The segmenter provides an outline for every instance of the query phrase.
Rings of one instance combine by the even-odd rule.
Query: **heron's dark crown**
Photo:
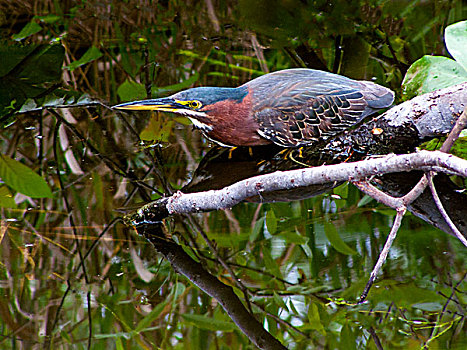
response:
[[[217,87],[201,87],[193,88],[179,92],[171,96],[171,98],[184,101],[195,100],[200,101],[204,105],[211,105],[217,102],[227,100],[231,100],[236,102],[241,103],[244,97],[248,95],[248,88],[243,86],[235,88]]]

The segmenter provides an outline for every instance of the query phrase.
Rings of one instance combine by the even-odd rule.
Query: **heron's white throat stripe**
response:
[[[203,131],[204,132],[208,132],[213,130],[213,127],[204,123],[203,123],[198,120],[194,118],[190,117],[189,113],[187,113],[187,117],[188,117],[195,127]],[[190,110],[189,112],[191,112]]]

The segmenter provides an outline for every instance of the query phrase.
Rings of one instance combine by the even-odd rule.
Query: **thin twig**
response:
[[[428,184],[432,194],[435,203],[442,216],[457,238],[467,247],[467,240],[457,228],[452,220],[449,216],[440,200],[433,182],[433,175],[431,171],[429,174],[428,172]]]
[[[310,339],[309,335],[308,335],[288,322],[284,320],[275,314],[269,312],[262,306],[258,303],[254,302],[251,303],[254,305],[264,313],[268,316],[275,320],[277,323],[282,324],[282,325],[291,329],[307,339]]]
[[[127,172],[125,169],[112,159],[101,154],[101,153],[88,139],[84,137],[81,133],[74,125],[70,123],[58,113],[52,109],[47,110],[54,115],[57,119],[59,121],[68,127],[71,131],[74,134],[89,148],[91,152],[97,156],[110,170],[116,173],[121,176],[128,178],[135,186],[140,188],[142,187],[155,192],[160,195],[164,195],[160,191],[148,185],[139,179],[133,174],[131,172]],[[149,196],[142,191],[140,192],[144,199],[149,201]]]
[[[441,152],[449,153],[454,143],[458,138],[462,130],[466,128],[467,124],[467,106],[466,106],[463,111],[459,118],[457,120],[454,126],[450,132],[447,138],[440,149]]]
[[[451,293],[449,296],[445,296],[447,300],[445,303],[441,312],[437,317],[437,322],[441,321],[443,317],[443,316],[446,312],[448,306],[451,301],[456,302],[454,298],[456,295],[456,291],[457,287],[461,285],[466,277],[467,275],[467,274],[464,274],[463,278],[460,279],[455,286],[451,284],[450,287],[452,288]],[[435,338],[436,334],[437,327],[433,327],[430,335],[427,340],[426,342],[425,340],[424,346],[427,346],[429,342]],[[464,314],[460,316],[464,317]],[[440,293],[438,293],[442,295],[444,294]]]
[[[387,239],[383,249],[380,254],[377,262],[370,275],[369,281],[365,287],[364,290],[359,299],[358,304],[363,303],[368,295],[369,291],[375,280],[379,272],[387,257],[389,251],[396,236],[401,223],[403,217],[406,211],[406,207],[404,207],[397,210],[397,213],[393,223],[393,225]]]
[[[377,349],[380,350],[384,350],[384,349],[375,330],[374,331],[373,327],[369,327],[369,329],[368,330],[374,342]]]
[[[74,239],[80,262],[82,266],[83,273],[86,285],[89,285],[90,282],[87,271],[84,261],[84,256],[79,243],[79,240],[74,221],[74,217],[72,212],[72,208],[68,200],[67,194],[64,192],[62,197],[64,201],[66,209],[70,213],[69,216],[70,225],[72,228]],[[62,178],[59,164],[60,164],[58,153],[58,131],[61,124],[60,118],[55,126],[54,135],[54,148],[53,146],[54,157],[57,165],[56,170],[57,177],[61,188],[63,189],[64,187],[63,179]],[[90,291],[86,293],[88,303],[87,307],[88,319],[88,349],[92,348],[91,347],[92,335],[92,325]],[[53,329],[51,329],[49,334],[52,334]]]
[[[352,181],[352,184],[357,187],[360,191],[373,198],[379,202],[391,208],[396,209],[403,207],[404,205],[402,198],[393,197],[383,192],[367,181],[362,179],[361,181]]]

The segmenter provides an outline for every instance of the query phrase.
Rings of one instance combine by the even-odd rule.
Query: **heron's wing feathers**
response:
[[[361,120],[366,114],[367,104],[362,93],[351,89],[345,91],[333,92],[333,94],[311,96],[309,92],[305,94],[294,94],[291,99],[281,98],[271,101],[272,107],[259,108],[255,109],[254,117],[260,126],[259,133],[264,137],[279,145],[287,147],[307,145],[323,137],[334,135],[346,129]]]
[[[310,144],[319,138],[334,135],[346,129],[377,109],[392,104],[393,96],[391,91],[374,83],[355,81],[345,77],[319,71],[295,69],[282,71],[268,75],[268,79],[257,78],[249,83],[253,96],[253,116],[259,125],[259,133],[264,137],[282,146],[290,147]]]

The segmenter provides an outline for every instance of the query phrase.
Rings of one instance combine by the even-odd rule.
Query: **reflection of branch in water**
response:
[[[231,277],[235,285],[241,290],[244,295],[248,308],[251,314],[252,312],[251,306],[249,298],[248,290],[231,268],[224,260],[220,255],[216,247],[212,243],[208,237],[199,223],[191,216],[185,214],[185,219],[189,222],[195,227],[197,232],[201,235],[208,246],[210,250],[214,255],[215,259],[227,270]]]
[[[138,232],[151,242],[157,251],[161,253],[171,264],[174,270],[184,275],[193,283],[210,296],[217,300],[233,321],[240,329],[255,345],[261,349],[286,349],[279,341],[263,328],[262,324],[255,319],[248,311],[237,296],[231,287],[224,284],[205,270],[202,265],[194,260],[178,245],[170,240],[165,239],[161,230],[161,225],[142,225],[137,228]]]

